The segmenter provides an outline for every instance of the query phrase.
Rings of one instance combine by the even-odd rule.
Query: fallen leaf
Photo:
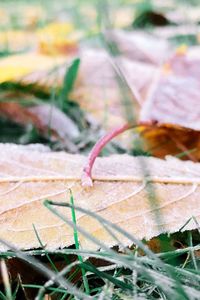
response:
[[[200,151],[199,153],[200,145],[200,135],[199,131],[190,130],[169,126],[163,126],[159,127],[153,127],[155,128],[150,127],[143,130],[142,128],[140,135],[144,138],[143,149],[149,152],[155,156],[163,159],[166,155],[176,155],[182,159],[189,159],[193,161],[200,161]]]
[[[60,110],[53,105],[45,104],[41,105],[39,105],[28,108],[27,109],[28,112],[30,112],[38,118],[42,127],[42,128],[46,128],[51,130],[57,134],[59,136],[64,139],[67,137],[73,139],[77,138],[78,137],[80,133],[77,125],[65,114]]]
[[[35,30],[6,30],[1,33],[0,40],[0,50],[3,51],[15,52],[30,51],[35,51],[35,48],[40,54],[47,55],[67,55],[76,54],[78,49],[78,43],[83,34],[81,31],[76,31],[71,23],[51,23],[41,29]],[[35,13],[31,8],[27,14],[27,20],[24,22],[27,22],[26,27],[34,27],[38,20],[34,14]],[[31,12],[33,14],[31,17]]]
[[[164,39],[158,39],[154,36],[150,34],[140,31],[136,31],[114,30],[106,32],[106,36],[110,43],[114,43],[118,48],[121,54],[130,59],[133,60],[145,62],[150,64],[159,65],[163,63],[169,56],[172,51],[169,42]]]
[[[73,141],[78,138],[80,133],[78,127],[72,119],[51,103],[36,105],[32,103],[38,103],[38,100],[34,95],[34,87],[38,88],[34,83],[35,69],[45,81],[39,83],[41,84],[43,93],[43,88],[47,91],[47,78],[42,75],[51,72],[53,82],[48,87],[53,86],[58,87],[55,78],[57,75],[57,70],[58,66],[62,66],[61,70],[66,72],[66,61],[64,57],[52,58],[47,56],[34,54],[27,54],[25,55],[19,55],[0,61],[0,69],[5,69],[7,73],[2,73],[2,82],[9,80],[18,82],[19,80],[21,86],[13,90],[2,92],[0,107],[0,115],[9,119],[19,124],[24,125],[32,124],[36,128],[38,129],[38,132],[53,142],[59,143],[62,148],[74,153],[77,152],[77,147]],[[26,105],[21,105],[20,99],[26,101]],[[23,73],[24,72],[23,76],[19,76],[18,69]],[[27,88],[30,80],[31,84],[31,87]],[[24,70],[20,68],[21,63],[24,67]],[[38,97],[43,98],[42,94]],[[11,68],[13,72],[9,73]],[[34,61],[35,65],[31,65]],[[41,98],[39,100],[42,104]]]
[[[22,106],[16,102],[5,102],[0,104],[0,115],[9,119],[13,121],[18,124],[24,125],[31,124],[37,129],[39,133],[48,138],[53,142],[60,142],[64,148],[73,153],[77,152],[78,150],[76,146],[72,141],[78,138],[80,133],[77,125],[69,117],[56,107],[50,104],[37,105],[33,106]]]
[[[162,130],[154,127],[152,133],[148,130],[144,132],[144,137],[146,137],[150,144],[150,147],[154,147],[154,148],[160,158],[169,153],[172,154],[177,154],[181,152],[186,152],[194,149],[195,151],[189,158],[200,160],[199,148],[200,138],[200,122],[199,124],[200,108],[199,103],[200,99],[199,94],[200,84],[199,75],[200,57],[198,57],[196,51],[188,51],[186,54],[173,56],[169,61],[167,67],[168,71],[161,72],[152,84],[141,111],[140,122],[156,122],[157,126],[161,126]],[[161,155],[155,148],[159,147],[158,141],[165,146],[163,146],[161,152],[164,151]]]
[[[69,246],[74,243],[73,230],[65,222],[54,215],[43,205],[43,201],[47,199],[58,202],[69,203],[70,194],[69,189],[71,189],[76,205],[96,213],[100,216],[121,227],[138,239],[150,238],[166,232],[171,233],[181,230],[189,230],[197,228],[197,223],[190,219],[194,217],[199,222],[200,209],[199,205],[200,163],[184,162],[172,157],[168,157],[164,160],[144,157],[131,157],[127,155],[116,155],[106,158],[98,158],[93,172],[94,188],[87,190],[82,189],[80,182],[80,176],[82,168],[86,161],[84,156],[68,154],[63,152],[54,153],[41,146],[20,146],[9,144],[0,144],[1,155],[0,200],[1,205],[0,224],[0,238],[7,240],[22,249],[28,249],[41,247],[33,230],[33,223],[45,247],[50,250]],[[119,244],[109,234],[97,219],[93,219],[85,213],[77,211],[77,224],[88,231],[90,235],[97,238],[108,246]],[[79,238],[82,247],[91,247],[97,249],[99,246],[93,244],[80,233]],[[71,221],[71,212],[69,208],[55,207],[58,212],[63,214],[67,219]],[[117,235],[121,242],[127,245],[133,244],[125,236],[118,233]],[[8,248],[1,244],[1,251]]]
[[[94,49],[87,49],[80,54],[81,62],[77,81],[74,89],[70,97],[75,101],[78,102],[83,109],[88,112],[107,130],[108,130],[126,121],[126,116],[122,104],[123,96],[121,93],[116,77],[116,73],[109,56],[105,51],[101,50],[97,51]],[[156,68],[152,65],[127,59],[123,57],[118,57],[116,61],[119,65],[128,84],[132,93],[137,96],[138,102],[142,102],[147,92],[152,80],[152,75],[156,73]],[[133,100],[133,96],[130,92],[130,96]]]
[[[166,14],[170,21],[180,24],[182,24],[186,25],[185,27],[190,24],[195,24],[199,22],[200,14],[200,10],[198,6],[194,6],[182,5],[184,6],[179,6],[174,9],[170,11]]]
[[[195,121],[195,115],[198,119],[198,106],[199,72],[198,66],[200,61],[198,47],[193,47],[186,51],[183,46],[179,51],[183,53],[176,54],[167,60],[162,71],[155,77],[159,69],[157,65],[129,59],[122,57],[118,57],[114,60],[118,65],[129,86],[130,106],[136,98],[141,108],[140,121],[155,121],[163,126],[168,125],[164,130],[157,129],[151,132],[145,130],[143,136],[147,142],[145,146],[147,151],[150,149],[153,154],[159,157],[168,154],[177,154],[181,152],[186,152],[198,148],[199,140],[198,133],[195,145],[190,139],[191,133],[175,130],[174,136],[169,136],[174,130],[169,131],[168,127],[178,126],[195,131],[199,130],[198,122]],[[70,96],[73,100],[78,102],[83,109],[88,112],[102,125],[104,129],[109,130],[126,122],[126,115],[122,104],[124,96],[121,92],[116,80],[116,75],[109,57],[104,51],[87,49],[80,52],[81,61],[80,68],[77,82],[73,92]],[[48,60],[47,56],[36,56],[34,60],[34,67],[25,61],[25,68],[20,76],[13,75],[19,67],[20,63],[14,59],[14,64],[11,65],[11,72],[14,65],[13,73],[6,75],[9,70],[8,64],[4,61],[6,72],[2,72],[3,80],[7,78],[20,77],[23,82],[36,82],[49,87],[53,84],[60,84],[64,75],[66,65],[59,63],[65,58],[59,57],[58,69],[47,76],[49,66],[53,64],[53,59]],[[130,148],[133,144],[133,140],[128,133],[118,138],[122,145]],[[158,144],[158,136],[160,137],[159,141],[167,142],[169,146],[157,152]],[[197,153],[188,157],[199,160],[200,156],[199,150]],[[145,60],[144,56],[133,55],[133,59]],[[190,98],[192,97],[193,103],[197,108],[193,113]],[[160,49],[161,54],[166,56],[168,52]],[[172,94],[177,95],[174,103]],[[28,55],[26,59],[33,58],[34,56]],[[153,45],[150,52],[156,55],[152,50]],[[194,144],[193,149],[189,146]],[[183,105],[182,98],[185,99]],[[131,49],[135,48],[134,44]],[[177,137],[181,137],[180,141]]]
[[[66,63],[66,58],[62,56],[56,57],[49,57],[49,56],[36,53],[25,53],[27,54],[23,54],[13,55],[0,60],[0,81],[1,83],[7,81],[15,81],[19,80],[26,75],[30,74],[36,71],[44,72],[44,71],[48,72],[52,69],[53,69],[59,66],[57,65],[61,65]]]
[[[198,34],[199,34],[200,28],[198,25],[193,24],[193,21],[192,24],[187,24],[187,26],[183,25],[175,26],[170,26],[159,28],[155,28],[153,31],[154,35],[155,35],[160,38],[170,39],[183,36],[194,36]]]
[[[200,153],[198,150],[200,142],[200,125],[198,122],[200,112],[199,109],[199,68],[200,62],[199,51],[199,47],[193,47],[188,50],[183,46],[164,64],[163,68],[159,69],[152,65],[118,57],[115,61],[122,72],[128,84],[133,95],[130,95],[130,102],[132,101],[138,121],[144,123],[156,122],[158,126],[150,127],[143,132],[144,142],[144,150],[150,152],[159,157],[163,157],[167,154],[171,154],[175,155],[185,151],[185,157],[195,160],[200,160]],[[103,52],[95,53],[91,52],[86,52],[83,57],[80,69],[79,80],[73,93],[72,98],[79,103],[82,108],[92,114],[106,130],[110,130],[126,122],[126,116],[123,110],[122,97],[119,87],[116,81],[116,75],[108,56]],[[132,147],[134,138],[127,134],[117,139],[126,147]],[[140,115],[137,111],[135,98],[140,106]],[[186,153],[192,150],[192,154]]]
[[[42,127],[40,122],[37,116],[27,110],[28,109],[24,107],[24,109],[22,106],[15,102],[11,103],[0,103],[0,112],[1,116],[5,116],[10,119],[11,119],[15,122],[24,125],[26,125],[30,123],[34,124],[39,130],[42,130]]]
[[[157,84],[153,93],[149,97],[146,101],[141,113],[141,121],[144,122],[151,120],[153,120],[161,124],[167,124],[179,126],[199,131],[200,129],[200,123],[199,119],[200,115],[199,95],[200,83],[192,77],[172,75],[167,78],[161,78]]]
[[[38,37],[39,45],[39,52],[43,54],[56,55],[61,54],[65,55],[68,54],[77,53],[78,47],[78,42],[83,33],[76,31],[72,23],[58,23],[54,22],[49,24],[43,28],[38,30],[36,33]]]
[[[161,68],[153,68],[150,72],[145,74],[144,78],[141,72],[141,81],[137,83],[137,80],[130,80],[131,68],[131,62],[128,62],[126,68],[119,60],[115,60],[122,72],[134,96],[132,99],[136,117],[135,126],[147,125],[143,128],[136,132],[141,133],[144,139],[144,150],[150,152],[158,157],[163,157],[167,154],[171,154],[176,155],[182,153],[187,157],[195,161],[200,159],[200,153],[199,149],[200,139],[200,130],[199,115],[200,117],[199,94],[200,85],[199,76],[199,68],[200,64],[199,47],[193,47],[187,51],[187,46],[181,46],[176,52]],[[121,121],[116,124],[117,129],[127,122],[121,111],[120,115],[120,102],[119,99],[116,111],[125,122]],[[115,100],[110,101],[109,109],[111,109],[113,104],[118,102]],[[141,65],[135,74],[136,79],[141,69]],[[138,86],[143,83],[143,92]],[[137,113],[138,102],[140,106],[140,112]],[[132,139],[128,138],[132,144]]]

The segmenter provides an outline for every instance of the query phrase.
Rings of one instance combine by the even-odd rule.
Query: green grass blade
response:
[[[78,58],[74,60],[71,65],[67,70],[64,77],[63,86],[60,93],[59,102],[59,106],[61,110],[63,110],[65,101],[68,99],[69,94],[72,90],[74,86],[76,78],[77,78],[80,63],[80,59]]]
[[[72,221],[76,227],[77,222],[76,219],[76,215],[74,207],[74,199],[71,189],[70,192],[70,201],[71,207]],[[83,278],[83,282],[86,294],[90,295],[90,290],[87,278],[86,273],[84,268],[81,268],[82,276]],[[79,240],[78,236],[78,232],[75,227],[74,230],[74,240],[76,249],[79,250],[80,248]],[[83,265],[83,259],[81,255],[78,255],[78,259]]]

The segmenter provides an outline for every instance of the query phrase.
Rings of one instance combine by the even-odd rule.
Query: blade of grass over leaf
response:
[[[81,234],[85,235],[88,239],[92,241],[96,244],[101,248],[110,253],[117,255],[117,253],[112,250],[97,239],[89,234],[82,228],[68,220],[63,214],[61,214],[51,206],[54,206],[70,208],[72,206],[68,203],[63,203],[47,200],[44,201],[44,206],[48,208],[49,210],[60,218],[72,227],[79,231]],[[145,253],[154,259],[158,258],[149,250],[147,246],[146,246],[140,241],[136,239],[118,226],[112,223],[100,216],[86,209],[77,206],[73,206],[76,210],[88,215],[95,219],[97,219],[100,223],[104,223],[111,227],[118,232],[127,236],[132,242],[134,244],[138,245],[138,247],[142,249]]]
[[[76,227],[77,222],[76,219],[76,215],[74,207],[74,199],[71,189],[70,192],[70,201],[71,207],[72,221]],[[82,272],[84,286],[86,293],[86,294],[90,295],[90,290],[87,278],[86,273],[84,268],[81,268],[81,272]],[[74,240],[76,249],[79,250],[80,248],[78,236],[78,232],[74,227]],[[82,265],[83,263],[83,259],[81,255],[78,255],[78,260],[79,260]]]
[[[50,257],[48,253],[45,249],[45,246],[42,242],[38,232],[34,224],[33,223],[33,228],[37,239],[42,249],[44,249],[46,257],[47,257],[48,261],[49,261],[52,268],[55,272],[59,272],[58,271],[55,265]]]
[[[44,205],[52,212],[73,228],[77,230],[86,237],[101,248],[111,253],[115,257],[117,261],[120,261],[120,264],[124,264],[125,268],[134,268],[146,278],[149,278],[149,280],[152,280],[152,276],[157,278],[157,274],[151,271],[143,266],[141,266],[141,261],[139,265],[136,256],[132,263],[127,261],[124,256],[122,257],[118,254],[104,245],[104,244],[88,234],[84,229],[77,226],[72,222],[70,221],[63,215],[50,206],[58,206],[71,208],[71,205],[67,203],[57,203],[49,200],[45,200]],[[178,295],[183,299],[187,299],[187,294],[188,292],[193,294],[194,290],[190,288],[186,287],[186,288],[181,284],[176,275],[175,269],[170,266],[165,264],[161,261],[149,250],[147,251],[143,244],[130,236],[130,240],[134,240],[135,244],[141,243],[140,248],[145,249],[149,254],[155,258],[154,265],[158,265],[156,266],[164,269],[162,270],[167,273],[168,277],[163,276],[163,280],[170,280],[171,289],[169,288],[166,290],[165,286],[159,282],[159,288],[165,293],[169,293],[172,297],[172,295],[178,299]],[[78,211],[83,212],[98,220],[100,222],[104,222],[119,231],[119,232],[124,230],[106,220],[98,215],[79,207],[75,207]]]

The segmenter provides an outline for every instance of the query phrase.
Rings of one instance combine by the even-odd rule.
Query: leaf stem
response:
[[[154,126],[158,124],[158,122],[154,120],[149,120],[147,121],[141,121],[138,123],[132,123],[128,122],[114,129],[110,132],[106,133],[100,140],[99,139],[92,149],[90,153],[86,164],[83,170],[81,178],[83,188],[84,187],[92,187],[93,185],[92,178],[92,174],[91,176],[93,166],[96,159],[99,154],[106,144],[114,138],[127,130],[141,126],[149,127],[150,126]]]
[[[121,126],[114,129],[110,132],[106,134],[99,140],[97,142],[92,149],[89,155],[88,160],[83,170],[82,177],[81,176],[82,186],[85,187],[93,186],[92,180],[91,176],[92,168],[97,157],[101,151],[109,141],[110,141],[115,137],[129,129],[134,127],[137,126],[129,123],[126,123]]]

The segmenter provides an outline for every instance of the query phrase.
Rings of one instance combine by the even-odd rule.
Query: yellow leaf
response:
[[[21,78],[26,75],[27,75],[36,71],[40,71],[49,70],[54,67],[65,62],[66,59],[63,57],[51,57],[35,53],[29,53],[27,54],[23,54],[10,56],[0,60],[0,82],[11,81],[17,80]]]
[[[70,23],[52,23],[37,31],[37,33],[39,40],[39,50],[41,53],[48,54],[52,55],[60,53],[68,53],[75,52],[77,49],[77,42],[79,38],[78,34],[74,34],[75,32],[74,26]]]
[[[64,23],[54,22],[49,24],[43,28],[38,30],[37,33],[43,35],[41,36],[47,35],[51,37],[55,37],[60,36],[64,37],[70,33],[74,30],[74,27],[72,23]]]

